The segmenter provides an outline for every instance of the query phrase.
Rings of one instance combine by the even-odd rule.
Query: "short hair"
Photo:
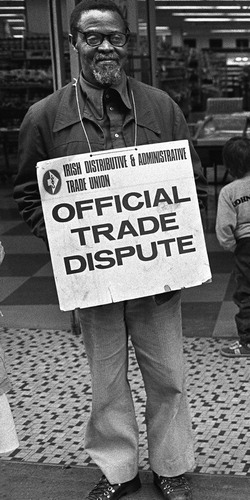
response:
[[[233,177],[240,178],[244,176],[246,172],[250,171],[250,138],[237,136],[229,139],[224,146],[222,152],[223,162],[226,168],[230,173]]]
[[[82,0],[76,6],[73,10],[70,17],[70,29],[72,37],[72,42],[74,46],[77,39],[77,29],[80,18],[83,12],[87,12],[91,10],[110,11],[116,12],[121,18],[124,24],[126,32],[129,31],[128,21],[123,14],[122,10],[116,4],[113,0]]]

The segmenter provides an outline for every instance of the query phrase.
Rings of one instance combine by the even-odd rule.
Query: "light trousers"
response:
[[[138,473],[139,452],[139,431],[130,386],[128,380],[128,338],[131,339],[144,382],[146,395],[146,406],[145,417],[147,432],[149,462],[151,467],[158,475],[171,476],[179,475],[191,469],[194,464],[193,440],[190,414],[185,386],[183,354],[180,292],[177,292],[169,301],[161,305],[156,304],[153,297],[148,297],[84,309],[79,312],[85,347],[92,378],[92,412],[87,426],[85,438],[85,449],[112,484],[130,481]]]

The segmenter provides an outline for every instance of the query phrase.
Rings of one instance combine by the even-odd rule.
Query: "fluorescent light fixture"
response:
[[[23,6],[19,6],[13,7],[15,6],[8,6],[10,7],[2,6],[4,7],[0,7],[1,10],[9,10],[7,11],[16,10],[14,11],[19,10],[25,10],[25,7]]]
[[[224,2],[228,3],[228,0],[213,0],[213,3],[220,2],[220,3]],[[167,0],[169,4],[170,3],[176,3],[176,0]],[[249,0],[240,0],[240,3],[247,2],[245,3],[249,3]],[[182,2],[186,2],[188,0],[178,0],[178,3],[181,4]],[[166,2],[166,0],[156,0],[157,3],[164,2]],[[192,0],[192,3],[199,2],[201,2],[201,0]],[[144,1],[146,0],[141,0]],[[204,0],[206,1],[208,0]]]
[[[213,29],[212,28],[211,33],[217,34],[222,33],[250,33],[250,29]]]
[[[180,13],[172,13],[173,16],[176,17],[195,16],[200,17],[204,17],[205,20],[207,17],[211,17],[215,16],[217,17],[221,17],[225,16],[225,14],[221,12],[206,13],[206,14],[201,12],[191,13],[187,12],[184,12]],[[245,14],[239,13],[230,13],[229,12],[228,17],[233,18],[237,16],[250,16],[250,11],[249,14],[243,13]]]
[[[202,17],[200,18],[191,17],[187,18],[184,18],[184,21],[187,22],[218,22],[231,22],[229,23],[236,22],[250,22],[250,17],[246,18],[210,18]]]
[[[207,14],[200,12],[192,13],[186,12],[183,12],[179,13],[172,13],[173,16],[178,17],[193,16],[202,17],[203,15],[204,19],[205,19],[210,16],[223,17],[224,15],[224,13],[220,12],[222,13],[217,12],[219,13],[212,12],[214,13],[205,13]]]
[[[24,23],[24,19],[22,18],[18,19],[8,19],[8,22],[12,24],[15,23]]]
[[[177,6],[156,6],[156,10],[169,10],[173,11],[180,10],[201,10],[206,11],[213,10],[211,11],[218,10],[228,10],[230,11],[235,10],[239,10],[242,8],[239,6],[204,6],[198,5],[200,6],[188,5],[179,5]],[[244,9],[248,9],[248,7],[246,8]]]
[[[14,18],[15,17],[19,16],[21,14],[11,14],[7,13],[9,14],[5,13],[7,14],[1,14],[0,12],[0,17],[5,17],[9,18],[10,16]]]
[[[211,17],[221,18],[225,18],[225,14],[224,14],[221,12],[214,12],[210,14],[211,13],[199,12],[184,12],[178,13],[179,12],[171,14],[174,17],[184,17],[189,16],[200,17],[204,17],[204,19],[208,19]],[[228,14],[227,18],[233,22],[236,17],[237,16],[247,16],[245,15],[247,14]],[[247,15],[250,19],[250,11]]]

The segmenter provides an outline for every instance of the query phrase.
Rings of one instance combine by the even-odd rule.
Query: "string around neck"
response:
[[[78,80],[74,78],[74,81],[73,85],[75,88],[76,101],[77,105],[78,113],[81,125],[89,148],[89,151],[91,154],[92,150],[91,145],[89,140],[87,132],[82,119],[81,114],[79,102],[78,92],[77,85]]]

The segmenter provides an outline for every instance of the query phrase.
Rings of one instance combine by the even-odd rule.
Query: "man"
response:
[[[91,500],[108,498],[114,500],[139,489],[141,485],[138,470],[138,429],[130,389],[127,378],[128,358],[128,336],[133,343],[147,393],[146,418],[150,466],[153,472],[153,480],[164,498],[180,500],[191,499],[190,487],[183,474],[194,466],[191,422],[184,381],[181,318],[180,291],[84,309],[79,312],[84,341],[92,378],[92,413],[86,430],[85,449],[102,471],[103,477],[86,499]],[[189,138],[188,128],[182,113],[179,108],[165,92],[151,87],[126,76],[124,68],[127,56],[129,32],[127,23],[118,7],[110,0],[84,0],[73,9],[70,22],[71,32],[70,39],[74,49],[78,51],[82,70],[77,80],[32,106],[25,117],[20,133],[19,171],[16,180],[15,195],[21,214],[36,235],[47,241],[35,170],[36,163],[42,160],[106,149],[156,143]],[[190,142],[197,189],[201,205],[206,196],[206,182],[201,173],[200,163]]]

